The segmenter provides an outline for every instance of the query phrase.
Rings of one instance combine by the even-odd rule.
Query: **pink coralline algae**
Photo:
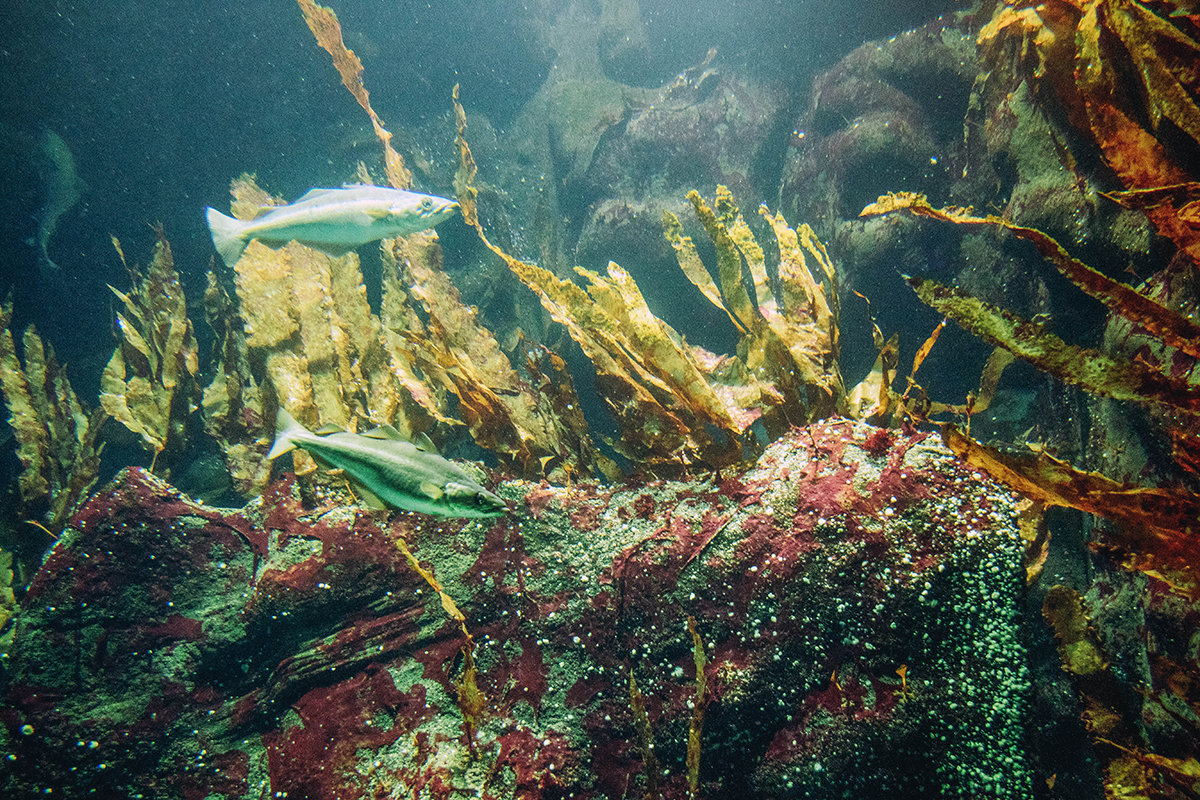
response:
[[[25,597],[5,671],[0,782],[4,796],[383,798],[633,798],[646,793],[644,740],[631,709],[630,673],[637,681],[653,739],[657,793],[664,798],[688,797],[687,750],[696,686],[692,616],[708,656],[698,792],[702,797],[1028,797],[1035,776],[1023,750],[1030,687],[1018,615],[1022,571],[1012,495],[980,475],[968,473],[922,434],[893,432],[883,437],[856,423],[835,421],[792,432],[741,473],[603,487],[502,481],[494,488],[518,510],[503,520],[465,521],[378,512],[317,499],[287,474],[243,510],[214,509],[191,501],[143,470],[128,469],[81,507]],[[463,714],[464,633],[395,545],[400,536],[467,617],[484,705],[469,748]]]

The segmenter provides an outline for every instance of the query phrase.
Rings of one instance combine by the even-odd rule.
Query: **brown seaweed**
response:
[[[103,446],[99,441],[100,432],[109,415],[102,407],[90,411],[79,401],[68,379],[65,365],[58,365],[52,348],[43,342],[31,325],[23,334],[24,366],[18,358],[10,328],[13,311],[11,296],[0,307],[0,388],[7,406],[22,469],[18,479],[19,509],[12,509],[25,516],[43,520],[45,529],[56,535],[75,504],[87,494],[96,482]]]
[[[642,759],[642,768],[645,781],[643,796],[647,800],[656,800],[659,796],[659,776],[660,770],[655,752],[655,744],[652,726],[646,708],[645,698],[639,687],[631,669],[628,670],[630,706],[636,730]]]
[[[1111,667],[1111,660],[1086,612],[1080,595],[1074,589],[1059,585],[1048,590],[1043,603],[1043,615],[1054,632],[1064,670],[1071,674],[1079,687],[1083,708],[1083,719],[1093,740],[1105,753],[1105,797],[1148,797],[1162,796],[1155,788],[1154,776],[1157,770],[1171,765],[1166,763],[1155,766],[1151,757],[1139,748],[1138,720],[1122,701],[1123,690]]]
[[[1042,325],[980,300],[963,291],[928,279],[912,277],[907,282],[924,302],[955,320],[966,329],[990,344],[1003,347],[1019,358],[1065,382],[1078,385],[1096,395],[1148,403],[1163,403],[1183,411],[1200,414],[1200,390],[1143,364],[1110,356],[1100,351],[1069,344],[1048,331]]]
[[[473,757],[477,756],[476,735],[487,705],[486,698],[478,688],[475,655],[476,646],[473,638],[466,626],[466,619],[452,598],[444,589],[431,570],[422,565],[412,553],[403,537],[398,536],[395,543],[412,569],[417,572],[438,595],[443,609],[458,625],[463,635],[464,643],[461,650],[464,660],[462,672],[455,680],[458,706],[463,716],[464,732],[464,741]]]
[[[1137,0],[1096,0],[1084,4],[1073,0],[1022,0],[1001,5],[980,35],[980,43],[988,51],[1014,43],[1017,60],[1033,64],[1026,68],[1035,80],[1047,86],[1066,107],[1072,124],[1095,142],[1103,158],[1129,192],[1156,192],[1157,201],[1143,207],[1151,223],[1195,261],[1200,255],[1200,234],[1191,224],[1190,196],[1170,189],[1192,182],[1192,148],[1200,139],[1200,108],[1196,100],[1198,84],[1194,66],[1200,55],[1200,44],[1193,37],[1194,26],[1162,17]],[[1164,118],[1183,132],[1183,143],[1156,135]]]
[[[414,359],[426,378],[457,397],[459,410],[477,444],[499,455],[514,473],[536,477],[550,459],[566,470],[580,474],[591,474],[597,457],[585,427],[560,418],[554,401],[555,395],[568,392],[567,405],[578,407],[572,384],[559,382],[555,394],[543,393],[519,375],[491,332],[479,323],[475,310],[463,303],[457,289],[440,267],[440,248],[419,235],[395,240],[390,264],[394,264],[414,298],[420,302],[427,318],[423,327],[408,333]]]
[[[109,286],[123,304],[124,313],[116,313],[118,344],[102,375],[100,402],[108,414],[140,437],[144,446],[153,453],[151,470],[164,450],[179,452],[185,447],[186,417],[195,409],[196,389],[195,379],[199,371],[197,346],[178,274],[174,267],[170,246],[159,226],[153,256],[144,275],[135,267],[126,266],[133,285],[127,294]],[[119,243],[114,240],[118,253],[125,262]]]
[[[1200,496],[1176,489],[1132,486],[1114,481],[1095,472],[1083,472],[1045,453],[1032,457],[1009,456],[963,435],[953,424],[944,424],[941,428],[943,443],[963,461],[1044,505],[1070,507],[1105,517],[1119,523],[1117,529],[1104,535],[1111,544],[1138,556],[1136,568],[1165,568],[1193,575],[1200,567],[1200,548],[1195,547],[1200,534]],[[1175,582],[1180,591],[1200,598],[1200,586],[1193,578],[1189,585]]]
[[[335,12],[310,0],[297,0],[307,24],[317,40],[318,44],[330,54],[343,83],[368,114],[373,128],[383,147],[386,173],[390,184],[396,189],[408,189],[412,183],[412,175],[405,165],[403,159],[391,145],[392,134],[384,128],[382,122],[370,104],[368,92],[362,82],[363,65],[355,53],[345,46],[342,36],[341,27]]]
[[[239,311],[244,320],[245,345],[238,344],[236,332],[218,374],[224,388],[209,388],[213,427],[221,427],[241,386],[253,387],[253,372],[260,369],[281,404],[311,429],[328,423],[353,431],[390,423],[406,436],[433,431],[436,424],[456,425],[451,409],[461,414],[477,443],[501,456],[512,471],[532,477],[541,475],[547,459],[576,474],[591,474],[596,455],[583,427],[562,420],[554,409],[574,387],[559,379],[552,395],[543,394],[517,373],[490,331],[481,325],[442,270],[436,233],[426,232],[383,242],[383,299],[379,316],[370,311],[356,253],[334,259],[293,241],[277,251],[253,241],[235,267]],[[225,432],[224,440],[241,442],[239,475],[242,482],[263,474],[262,452],[270,437],[251,430]],[[272,200],[254,184],[252,176],[243,176],[233,183],[234,216],[247,217]],[[261,399],[249,409],[246,424],[255,425],[263,411]],[[230,378],[228,365],[242,362],[235,382]],[[578,402],[567,397],[565,405],[578,408]]]
[[[961,225],[1002,227],[1018,237],[1033,243],[1041,255],[1079,288],[1169,345],[1200,359],[1200,327],[1141,293],[1072,258],[1056,240],[1041,231],[1017,225],[993,214],[983,217],[973,216],[967,208],[934,209],[924,196],[910,193],[894,193],[882,197],[862,210],[860,217],[903,210],[917,215]]]
[[[1084,473],[1045,454],[1036,459],[1015,459],[972,440],[952,425],[942,426],[943,441],[963,460],[985,471],[1043,505],[1069,506],[1117,521],[1117,530],[1106,534],[1106,546],[1128,567],[1158,575],[1182,593],[1200,597],[1200,587],[1190,575],[1200,562],[1195,556],[1200,503],[1194,494],[1175,490],[1124,486],[1095,473]],[[924,278],[907,278],[920,298],[976,335],[1068,383],[1076,384],[1095,395],[1164,406],[1191,415],[1200,413],[1200,389],[1141,362],[1131,361],[1066,343],[1039,325],[956,289]],[[1075,284],[1164,343],[1192,354],[1197,351],[1195,325],[1170,309],[1069,257],[1060,245],[1042,232],[1017,226],[997,217],[976,217],[962,209],[934,209],[920,195],[892,194],[865,208],[864,215],[902,210],[956,224],[1000,226],[1034,243],[1040,252]],[[985,368],[986,387],[993,391],[999,364]]]
[[[0,629],[4,628],[9,620],[16,614],[18,610],[13,589],[14,572],[13,567],[13,553],[0,548]],[[0,637],[0,653],[6,653],[7,647],[6,637]]]
[[[234,489],[245,497],[256,496],[265,486],[270,474],[270,464],[264,459],[272,437],[265,424],[263,389],[256,379],[251,368],[243,323],[232,300],[220,279],[210,270],[204,299],[207,321],[214,334],[213,377],[202,393],[205,431],[220,444],[222,455]]]
[[[510,256],[488,240],[475,212],[474,161],[465,138],[466,117],[455,99],[461,162],[456,188],[464,219],[473,224],[482,241],[537,295],[550,315],[565,328],[597,368],[597,384],[619,425],[623,437],[613,446],[637,464],[675,468],[698,461],[730,464],[741,456],[740,436],[752,419],[739,429],[728,409],[704,378],[698,358],[712,361],[711,367],[722,366],[713,355],[685,346],[678,334],[651,314],[631,278],[615,264],[610,264],[608,277],[584,270],[578,272],[592,283],[590,293],[540,267]],[[719,433],[715,438],[709,431],[709,425]]]
[[[694,684],[695,697],[692,701],[692,715],[689,725],[686,761],[688,794],[694,800],[699,797],[699,780],[702,732],[705,712],[709,701],[707,690],[707,678],[706,674],[707,662],[704,645],[699,633],[694,617],[688,616],[688,628],[693,644],[693,661],[696,674]]]

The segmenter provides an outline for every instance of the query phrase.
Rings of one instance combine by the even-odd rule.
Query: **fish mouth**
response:
[[[492,493],[485,491],[478,493],[474,499],[474,505],[477,512],[487,516],[500,516],[509,512],[508,504],[500,497]]]

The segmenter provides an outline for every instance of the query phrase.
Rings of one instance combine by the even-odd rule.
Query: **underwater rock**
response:
[[[644,105],[627,104],[621,116],[608,121],[579,187],[583,196],[592,200],[582,217],[575,262],[594,270],[613,260],[619,263],[661,262],[669,267],[673,260],[661,237],[662,210],[666,209],[678,214],[686,207],[680,200],[691,188],[721,184],[729,187],[736,201],[751,209],[757,199],[766,197],[776,177],[766,172],[780,119],[787,104],[786,90],[780,85],[759,83],[711,68],[693,68]]]
[[[796,120],[788,146],[780,190],[780,205],[787,218],[808,221],[823,239],[831,239],[841,221],[855,218],[865,205],[887,191],[912,191],[943,198],[950,187],[954,165],[951,158],[962,144],[961,120],[977,69],[973,34],[964,27],[948,26],[941,20],[884,41],[864,44],[814,80],[810,104]]]
[[[963,467],[925,436],[835,421],[798,429],[771,445],[752,468],[691,480],[560,487],[511,480],[494,487],[516,510],[499,521],[467,521],[374,512],[311,491],[287,474],[243,510],[216,509],[191,501],[143,469],[126,469],[78,511],[24,598],[5,672],[5,700],[0,716],[0,788],[5,796],[198,797],[628,797],[644,793],[649,762],[661,798],[686,797],[691,779],[704,797],[1030,797],[1035,768],[1023,748],[1030,688],[1018,615],[1023,575],[1012,493]],[[454,600],[472,637],[484,710],[465,727],[463,632],[397,546],[399,536]],[[688,775],[688,734],[699,738],[698,773]],[[696,663],[703,663],[704,697],[697,712]]]
[[[885,224],[857,218],[860,210],[882,193],[904,190],[925,194],[937,205],[958,204],[1045,232],[1071,247],[1072,253],[1105,269],[1151,263],[1152,234],[1147,221],[1099,195],[1111,179],[1096,169],[1095,154],[1084,148],[1062,112],[1038,94],[1026,76],[1017,47],[979,46],[979,29],[988,15],[964,14],[943,18],[885,41],[866,43],[814,81],[811,104],[796,120],[783,170],[779,206],[789,220],[806,221],[827,242],[844,275],[843,291],[857,290],[873,297],[899,287],[895,272],[955,280],[974,295],[1030,316],[1047,313],[1082,328],[1103,324],[1073,304],[1056,305],[1045,281],[1031,265],[1028,248],[1011,247],[1000,237],[974,234],[949,236],[916,220],[895,220]],[[913,307],[904,305],[894,310],[881,308],[880,327],[908,330]]]
[[[1200,424],[1195,417],[1172,413],[1168,408],[1156,406],[1137,407],[1093,397],[1090,406],[1099,447],[1094,448],[1092,468],[1126,482],[1159,485],[1183,485],[1200,470],[1200,454],[1196,447]],[[1200,366],[1195,358],[1148,332],[1145,328],[1118,314],[1111,314],[1105,327],[1104,345],[1107,352],[1140,362],[1189,385],[1200,383]],[[1142,282],[1138,288],[1151,299],[1194,322],[1200,309],[1200,273],[1181,255]]]
[[[933,276],[943,280],[959,274],[977,295],[1006,306],[1007,294],[1033,304],[1046,294],[1002,253],[994,238],[978,236],[969,242],[917,220],[901,217],[885,221],[859,218],[859,212],[881,194],[902,187],[943,201],[963,196],[977,206],[995,197],[997,181],[975,120],[963,128],[979,66],[971,16],[941,19],[889,39],[864,44],[814,80],[810,103],[793,122],[780,181],[778,207],[786,218],[811,224],[838,264],[843,306],[853,308],[858,291],[873,301],[874,320],[886,336],[900,331],[901,363],[905,362],[938,320],[926,311],[903,285],[898,273]],[[870,342],[870,331],[848,325],[843,327],[844,374],[852,377],[868,370],[876,352]],[[941,396],[960,396],[972,388],[973,376],[957,385],[932,387]],[[985,354],[966,355],[981,364]],[[1038,306],[1028,311],[1029,316],[1047,310]],[[975,157],[964,175],[967,155]],[[964,142],[964,129],[973,137]]]

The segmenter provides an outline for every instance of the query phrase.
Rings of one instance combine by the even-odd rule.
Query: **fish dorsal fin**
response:
[[[324,436],[336,433],[344,433],[345,430],[333,423],[326,423],[314,432],[315,435]]]
[[[422,432],[413,437],[412,442],[418,449],[435,455],[439,454],[438,449],[425,433]]]
[[[419,487],[421,493],[433,500],[437,500],[441,499],[444,493],[442,488],[431,482],[427,481],[422,481]]]
[[[311,200],[327,193],[335,192],[341,190],[335,189],[314,187],[309,190],[294,202],[298,202]]]
[[[385,424],[363,433],[363,436],[375,439],[397,441],[408,441],[404,435],[392,426]]]
[[[279,206],[267,205],[261,205],[256,209],[253,219],[258,219],[277,209]]]

